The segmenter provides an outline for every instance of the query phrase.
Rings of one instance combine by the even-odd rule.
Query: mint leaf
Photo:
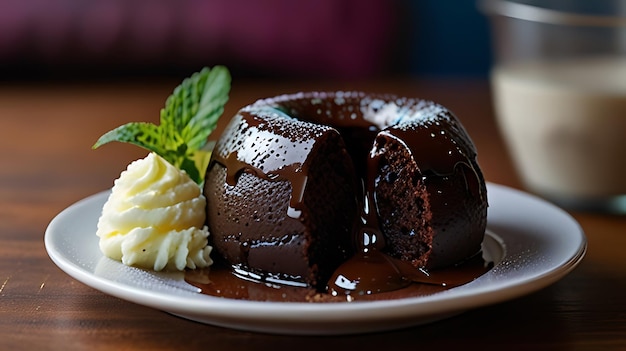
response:
[[[225,66],[217,66],[211,69],[205,68],[183,81],[166,100],[165,106],[160,112],[160,126],[149,123],[131,122],[116,128],[101,136],[94,145],[94,149],[112,141],[126,142],[139,146],[156,153],[180,169],[185,171],[197,184],[202,184],[204,175],[211,153],[202,149],[206,144],[208,136],[214,130],[228,100],[231,82],[231,75]]]
[[[150,123],[136,122],[131,122],[114,129],[101,136],[93,146],[94,149],[112,141],[127,142],[144,148],[154,152],[160,155],[166,151],[161,146],[161,134],[158,126]]]
[[[166,126],[167,142],[173,143],[171,147],[175,148],[177,143],[184,142],[192,149],[199,150],[205,145],[207,138],[214,129],[228,99],[231,78],[227,69],[222,66],[217,66],[210,70],[206,68],[186,79],[178,86],[167,100],[165,106],[161,111],[161,126]]]

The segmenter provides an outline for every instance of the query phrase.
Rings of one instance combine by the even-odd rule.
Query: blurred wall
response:
[[[409,71],[416,75],[445,76],[487,76],[491,63],[490,37],[487,18],[478,10],[475,2],[466,0],[406,0],[411,18],[411,36],[409,40],[409,54],[410,60]]]
[[[485,74],[488,60],[484,20],[477,12],[473,1],[439,0],[133,0],[0,0],[0,80],[41,79],[83,79],[106,78],[133,75],[185,75],[206,65],[226,64],[237,74],[246,76],[351,79],[390,75],[468,75]]]

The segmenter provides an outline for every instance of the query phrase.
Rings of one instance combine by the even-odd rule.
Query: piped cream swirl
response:
[[[180,270],[207,267],[213,263],[209,255],[212,248],[207,245],[209,232],[205,224],[205,209],[206,201],[198,185],[187,175],[156,154],[151,153],[145,158],[132,162],[115,182],[110,195],[103,208],[102,214],[98,222],[97,234],[100,238],[99,246],[104,255],[128,265],[157,270]]]

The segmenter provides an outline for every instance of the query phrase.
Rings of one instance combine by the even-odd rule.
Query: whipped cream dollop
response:
[[[103,208],[102,214],[98,222],[97,234],[100,238],[99,246],[104,255],[128,265],[157,270],[178,270],[207,267],[213,263],[210,257],[211,247],[207,245],[209,232],[205,224],[205,210],[206,200],[197,184],[185,173],[154,153],[150,153],[146,158],[132,162],[115,182],[110,195]]]

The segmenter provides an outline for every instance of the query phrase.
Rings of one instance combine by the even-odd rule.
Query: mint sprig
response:
[[[183,81],[166,100],[165,106],[160,112],[160,125],[142,122],[131,122],[118,127],[102,135],[92,147],[94,149],[113,141],[131,143],[156,153],[175,166],[184,171],[198,184],[203,184],[204,173],[210,158],[211,152],[204,149],[209,135],[214,130],[228,100],[231,82],[231,77],[227,68],[223,66],[216,66],[211,69],[205,68]]]

